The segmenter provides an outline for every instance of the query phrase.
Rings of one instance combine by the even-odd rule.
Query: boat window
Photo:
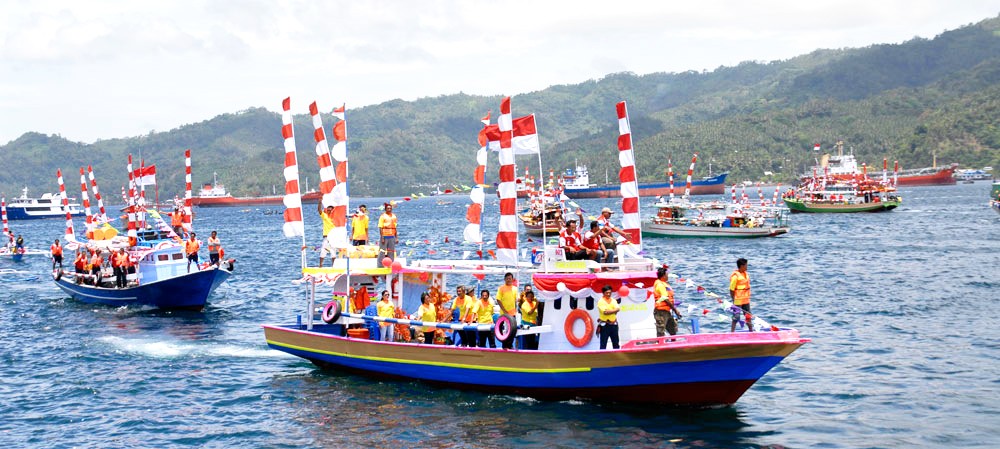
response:
[[[571,310],[579,308],[578,307],[578,299],[574,297],[571,297],[569,302],[569,306]]]
[[[170,260],[169,259],[169,255],[165,254],[161,254],[157,256],[157,260],[162,261]]]
[[[183,255],[180,253],[175,253],[172,255],[172,259],[177,260],[183,259]]]
[[[586,309],[589,310],[593,310],[595,305],[593,296],[588,296],[586,299]]]
[[[558,310],[562,309],[561,308],[562,297],[558,297],[553,301],[553,305],[554,309]]]

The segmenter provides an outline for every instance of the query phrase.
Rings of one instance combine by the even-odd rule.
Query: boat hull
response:
[[[70,275],[55,279],[56,285],[75,300],[86,303],[102,304],[116,307],[140,305],[166,309],[202,310],[206,304],[208,297],[214,290],[232,274],[225,269],[207,269],[167,279],[122,289],[98,287],[90,285],[76,284]]]
[[[784,234],[790,231],[789,227],[768,226],[751,228],[741,227],[730,227],[669,224],[645,223],[641,226],[642,237],[665,237],[682,238],[687,237],[710,238],[749,238],[772,237]]]
[[[568,197],[573,199],[596,198],[621,198],[620,184],[572,189],[568,187],[564,192]],[[713,177],[692,182],[691,195],[712,195],[725,193],[725,180],[728,174],[721,174]],[[639,185],[639,195],[645,197],[664,196],[669,195],[671,188],[669,183],[648,183]],[[684,194],[685,184],[674,184],[673,188],[675,195]]]
[[[283,195],[275,195],[255,197],[234,197],[228,196],[218,196],[192,197],[192,205],[200,207],[224,207],[247,206],[276,205],[283,205]],[[302,195],[302,203],[315,203],[319,201],[322,195],[317,192],[310,192]]]
[[[956,185],[956,180],[954,176],[955,166],[939,168],[936,172],[928,174],[899,175],[896,182],[897,186],[913,186],[936,185]]]
[[[557,351],[511,350],[380,342],[335,336],[335,325],[318,325],[310,331],[295,325],[285,326],[264,325],[264,332],[268,347],[304,358],[321,367],[388,378],[415,379],[452,388],[526,396],[548,400],[584,399],[605,402],[646,403],[679,406],[711,406],[735,403],[750,386],[787,356],[808,340],[799,338],[797,331],[718,334],[699,334],[656,338],[626,343],[620,350],[588,351]]]
[[[836,203],[824,203],[810,202],[787,198],[784,200],[787,207],[794,213],[847,213],[870,212],[879,212],[888,211],[894,209],[900,205],[901,201],[897,200],[890,200],[878,202],[852,204]]]
[[[23,207],[16,207],[7,206],[7,216],[8,220],[24,220],[35,219],[58,218],[66,218],[66,213],[62,211],[27,212]],[[79,217],[84,215],[83,211],[70,214],[75,217]]]

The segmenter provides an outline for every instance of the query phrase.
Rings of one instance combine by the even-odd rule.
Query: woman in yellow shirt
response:
[[[603,296],[598,302],[598,308],[600,313],[598,326],[600,331],[600,349],[606,349],[609,337],[614,349],[619,349],[619,328],[617,320],[617,313],[621,310],[619,304],[611,297],[612,289],[609,285],[605,285],[602,290]]]
[[[387,290],[383,290],[381,294],[381,298],[377,305],[378,316],[385,318],[395,318],[395,306],[391,303],[389,293]],[[385,322],[380,322],[379,324],[383,342],[384,341],[394,341],[394,327],[391,323]]]
[[[490,298],[490,290],[482,289],[480,299],[477,303],[476,307],[477,321],[478,324],[493,324],[493,304]],[[480,330],[478,333],[478,347],[486,347],[487,341],[490,348],[496,348],[496,343],[492,330]]]
[[[521,318],[521,324],[530,327],[538,325],[538,303],[535,298],[533,291],[524,291],[524,301],[520,304]],[[524,336],[523,343],[523,349],[538,349],[538,334],[530,334]]]
[[[436,306],[431,302],[431,296],[426,292],[421,294],[421,304],[416,314],[418,319],[425,322],[437,322]],[[421,329],[424,339],[424,343],[433,345],[436,328],[425,326]]]

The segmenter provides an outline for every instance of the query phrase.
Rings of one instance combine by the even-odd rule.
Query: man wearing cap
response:
[[[613,233],[617,233],[627,240],[631,237],[630,236],[617,228],[611,223],[610,219],[613,212],[610,208],[604,207],[601,212],[601,216],[598,217],[597,222],[600,229],[602,240],[607,248],[613,249],[616,248],[616,242]]]

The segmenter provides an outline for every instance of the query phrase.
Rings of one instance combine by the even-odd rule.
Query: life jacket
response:
[[[176,213],[171,214],[171,225],[174,227],[178,227],[183,225],[183,214],[179,212],[174,212]]]
[[[731,285],[733,285],[733,280],[735,280],[735,286],[733,289],[735,292],[734,301],[734,305],[740,305],[749,304],[750,300],[750,291],[749,274],[745,275],[736,270],[731,274]]]
[[[200,243],[196,240],[186,240],[185,243],[185,254],[189,255],[194,254],[198,252],[200,248]]]
[[[601,243],[601,237],[599,232],[588,232],[582,244],[583,247],[594,250],[599,250]]]
[[[58,245],[54,244],[52,245],[51,245],[50,249],[52,256],[62,256],[63,254],[63,250],[61,245]]]
[[[100,254],[96,253],[95,253],[93,257],[91,259],[90,263],[92,266],[92,268],[98,268],[103,265],[104,260],[102,256]]]
[[[86,256],[81,253],[76,258],[74,262],[74,265],[77,270],[81,270],[85,269],[87,263],[87,259]]]
[[[581,238],[579,232],[574,232],[570,233],[567,229],[560,232],[560,246],[564,247],[568,247],[575,250],[579,248],[581,244]]]
[[[665,282],[658,279],[654,283],[653,289],[655,302],[654,303],[656,310],[671,310],[670,304],[674,304],[674,294],[669,285]],[[661,297],[656,297],[657,293],[661,290],[661,284],[666,297],[666,301],[660,301]]]
[[[397,235],[397,216],[394,214],[389,214],[383,213],[379,220],[379,226],[383,236],[393,236],[393,237]]]
[[[208,237],[208,247],[209,253],[218,253],[221,247],[221,242],[219,238]]]

